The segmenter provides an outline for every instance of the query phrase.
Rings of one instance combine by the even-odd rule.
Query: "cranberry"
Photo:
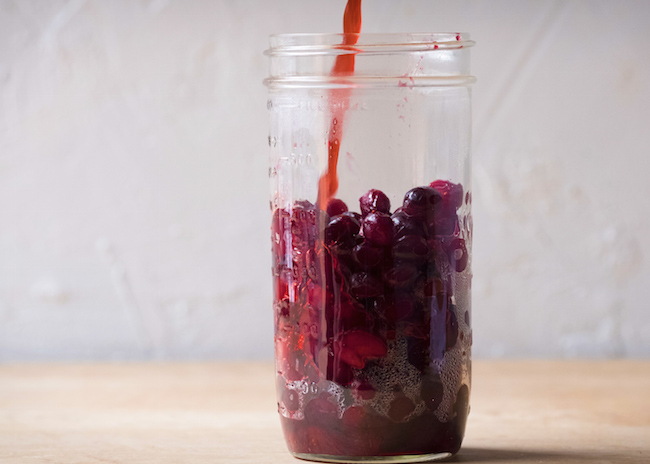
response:
[[[380,212],[389,214],[390,210],[390,201],[386,195],[379,190],[371,189],[359,199],[361,212],[364,217],[372,212]]]
[[[407,235],[426,236],[426,230],[422,222],[414,218],[410,217],[404,212],[402,208],[400,208],[391,215],[394,227],[394,238],[397,239]]]
[[[348,211],[347,205],[341,199],[332,198],[327,202],[326,210],[327,214],[331,217],[336,216],[343,213]]]
[[[310,400],[305,407],[305,414],[306,418],[312,418],[315,416],[329,416],[334,417],[337,413],[337,408],[334,400],[329,393],[324,392],[318,397]]]
[[[381,212],[371,212],[363,220],[363,235],[366,240],[379,246],[386,246],[391,244],[393,237],[393,223],[390,216],[388,214]]]
[[[350,281],[350,291],[355,297],[362,298],[374,297],[380,295],[383,291],[383,286],[380,280],[366,272],[360,272],[352,275]]]
[[[348,385],[353,381],[354,375],[351,367],[340,359],[340,356],[335,356],[335,349],[332,349],[332,345],[329,344],[320,349],[318,357],[318,363],[319,367],[326,375],[326,379],[337,383],[344,386]]]
[[[439,378],[431,376],[428,376],[423,378],[421,386],[420,395],[426,406],[430,411],[435,411],[442,401],[443,395],[443,386]]]
[[[454,238],[449,244],[446,249],[447,253],[448,253],[450,265],[458,272],[464,271],[467,265],[469,257],[465,242],[462,238]]]
[[[411,315],[414,311],[415,305],[412,298],[410,294],[397,294],[392,302],[387,306],[386,313],[387,317],[393,320],[402,320],[406,318]]]
[[[406,235],[397,241],[393,247],[393,255],[395,258],[422,263],[426,260],[430,250],[426,241],[422,236],[410,235]]]
[[[335,342],[335,349],[339,354],[341,360],[351,367],[359,369],[363,369],[368,359],[377,359],[386,356],[387,348],[383,341],[377,337],[369,333],[358,330],[354,330],[342,334],[339,339]]]
[[[360,224],[352,214],[344,213],[332,218],[325,229],[325,242],[329,245],[348,245],[352,246],[355,236],[359,232]]]
[[[414,282],[418,275],[417,271],[413,266],[406,264],[398,264],[389,269],[384,272],[384,280],[392,287],[399,288],[404,287]]]
[[[363,242],[353,248],[352,253],[354,260],[363,268],[368,269],[376,267],[381,263],[384,255],[384,250],[367,242]]]
[[[402,422],[404,419],[406,417],[414,411],[415,406],[411,400],[406,396],[400,393],[391,403],[389,409],[388,414],[391,419],[396,422]]]
[[[456,209],[463,205],[463,188],[461,184],[456,184],[446,180],[436,180],[430,184],[430,186],[440,192],[443,202]]]
[[[417,187],[408,191],[404,197],[403,206],[403,210],[409,217],[424,218],[430,215],[432,216],[433,210],[436,207],[442,202],[442,196],[437,190],[431,187]]]
[[[282,397],[282,401],[286,409],[290,411],[290,412],[294,412],[298,410],[300,404],[298,391],[286,389]]]
[[[341,290],[339,291],[338,306],[337,305],[338,315],[344,322],[349,320],[352,324],[356,321],[360,324],[366,321],[368,316],[361,304],[347,292]],[[334,305],[333,301],[330,306]]]
[[[411,364],[421,372],[425,371],[429,367],[430,359],[430,345],[429,340],[411,337],[407,339],[407,344],[408,348],[407,357],[410,364]]]
[[[455,234],[459,230],[457,216],[454,210],[450,210],[445,207],[437,212],[433,218],[427,221],[427,228],[429,235],[446,236]]]

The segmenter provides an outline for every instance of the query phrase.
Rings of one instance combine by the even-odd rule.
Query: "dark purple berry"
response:
[[[415,407],[411,399],[404,395],[405,394],[401,394],[396,396],[391,403],[389,409],[388,414],[391,419],[396,422],[401,422],[406,417],[414,411]]]
[[[368,242],[364,242],[353,247],[352,253],[354,260],[362,267],[367,269],[376,267],[381,263],[384,255],[384,250]]]
[[[430,345],[429,340],[410,337],[407,340],[407,357],[410,364],[411,364],[421,372],[428,368],[431,360]]]
[[[372,212],[380,212],[389,214],[390,210],[390,201],[386,195],[379,190],[371,189],[359,199],[361,212],[364,217]]]
[[[425,404],[426,408],[431,411],[435,411],[442,402],[443,394],[443,386],[439,378],[431,376],[426,376],[422,381],[420,395]]]
[[[464,271],[467,266],[468,261],[469,257],[465,242],[462,238],[454,238],[451,242],[447,247],[447,251],[449,258],[450,265],[458,272]]]
[[[390,216],[388,214],[381,212],[371,212],[363,220],[363,235],[366,240],[380,246],[386,246],[391,244],[393,237],[393,223]]]
[[[430,186],[440,192],[444,203],[455,210],[461,206],[463,202],[463,188],[461,184],[456,184],[446,180],[436,180],[430,184]]]
[[[433,215],[434,208],[436,208],[442,201],[442,196],[437,190],[431,187],[416,187],[407,192],[404,198],[403,205],[403,210],[409,217],[425,218]]]
[[[327,214],[331,217],[336,216],[348,211],[347,206],[341,199],[331,198],[328,203],[326,209]]]
[[[404,212],[402,208],[397,209],[391,217],[394,225],[394,238],[397,239],[407,235],[411,235],[426,236],[426,230],[424,224],[419,220],[409,216]]]
[[[443,208],[438,210],[433,218],[428,220],[428,224],[427,228],[430,236],[448,236],[456,233],[458,226],[458,218],[454,209]]]
[[[427,258],[430,252],[427,241],[421,236],[411,235],[407,235],[398,240],[393,247],[393,256],[398,259],[406,260],[410,261],[423,263]]]
[[[350,290],[353,296],[360,298],[366,298],[378,296],[383,292],[383,286],[380,280],[366,272],[360,272],[352,275],[350,281]]]
[[[297,391],[293,390],[286,389],[283,394],[282,401],[287,410],[291,412],[296,412],[299,408],[299,395]]]
[[[360,229],[360,225],[357,219],[352,214],[344,213],[331,219],[325,230],[325,242],[329,245],[333,244],[340,245],[348,245],[352,246],[354,240]]]
[[[414,282],[417,277],[418,273],[415,267],[405,264],[400,264],[392,267],[384,272],[384,279],[391,287],[400,288],[408,285]]]

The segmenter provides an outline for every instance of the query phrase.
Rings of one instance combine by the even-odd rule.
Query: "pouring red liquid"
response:
[[[321,209],[325,210],[329,200],[334,196],[338,189],[338,180],[337,169],[345,111],[345,105],[338,105],[332,120],[328,145],[328,169],[319,182],[318,204]],[[356,44],[361,30],[361,0],[348,0],[344,14],[344,28],[343,45],[348,46]],[[341,76],[353,74],[355,65],[355,54],[344,54],[337,56],[332,72],[332,76]],[[343,89],[332,93],[332,98],[338,98],[346,101],[349,97],[349,89]]]

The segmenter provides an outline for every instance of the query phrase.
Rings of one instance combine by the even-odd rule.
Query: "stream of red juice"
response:
[[[338,180],[337,169],[344,116],[351,89],[344,88],[333,90],[330,95],[330,100],[332,108],[332,120],[330,126],[328,142],[328,164],[327,171],[320,177],[317,203],[320,208],[325,210],[328,202],[338,190]],[[350,46],[357,43],[361,29],[361,0],[348,0],[344,14],[344,23],[343,46]],[[353,74],[355,66],[355,53],[345,53],[337,57],[331,73],[332,76],[344,76]]]

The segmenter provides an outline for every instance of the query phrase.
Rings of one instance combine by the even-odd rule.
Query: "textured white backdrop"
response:
[[[266,73],[267,35],[276,32],[339,32],[345,0],[202,0],[0,0],[0,360],[271,358],[272,338],[265,90],[261,83]],[[483,357],[650,356],[650,182],[650,26],[650,1],[499,1],[365,0],[363,7],[365,32],[469,31],[478,44],[473,51],[474,91],[474,301],[475,355]]]

